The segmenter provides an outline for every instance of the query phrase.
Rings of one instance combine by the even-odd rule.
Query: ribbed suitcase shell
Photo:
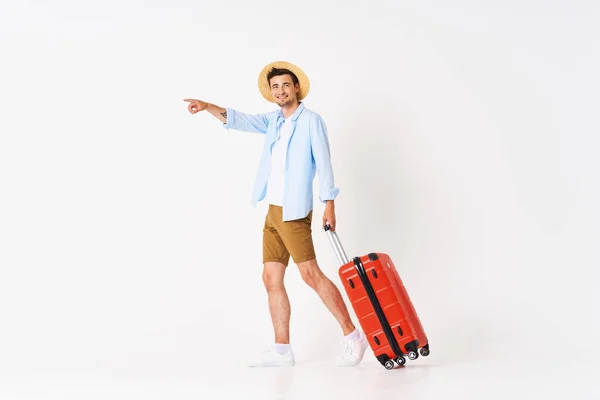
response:
[[[388,254],[382,253],[371,253],[360,257],[356,257],[339,268],[339,276],[358,319],[362,329],[366,336],[372,350],[381,364],[390,369],[394,367],[393,361],[403,366],[406,361],[405,356],[412,360],[417,359],[419,351],[422,356],[429,355],[429,347],[428,340],[416,311],[392,260]]]

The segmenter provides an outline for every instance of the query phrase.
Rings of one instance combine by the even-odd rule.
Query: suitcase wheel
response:
[[[413,351],[410,351],[408,354],[408,358],[411,360],[416,360],[418,357],[418,353]]]
[[[400,366],[402,366],[406,363],[406,359],[405,358],[401,356],[402,357],[398,357],[395,359],[396,363]]]
[[[430,353],[428,343],[427,345],[420,349],[420,354],[425,357],[429,355]]]
[[[394,368],[394,364],[392,360],[389,360],[384,363],[384,367],[388,370],[390,370]]]

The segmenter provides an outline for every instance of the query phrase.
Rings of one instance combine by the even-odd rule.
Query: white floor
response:
[[[26,377],[1,378],[0,400],[55,399],[70,400],[117,399],[175,399],[180,400],[195,399],[374,399],[532,399],[600,399],[599,370],[574,359],[532,360],[523,355],[522,359],[470,362],[440,362],[433,353],[428,359],[422,358],[390,371],[384,369],[369,354],[358,368],[338,368],[333,365],[334,359],[309,360],[297,358],[297,366],[281,368],[245,368],[242,360],[223,360],[212,363],[199,359],[195,365],[187,365],[185,370],[176,365],[158,365],[149,360],[145,364],[142,359],[133,360],[131,366],[113,370],[100,367],[94,371],[71,373],[36,373]]]

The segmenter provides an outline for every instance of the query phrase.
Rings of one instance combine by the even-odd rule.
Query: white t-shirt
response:
[[[283,206],[284,186],[285,175],[286,155],[288,144],[293,128],[293,123],[290,118],[286,118],[280,129],[280,135],[278,139],[274,144],[272,150],[272,155],[269,178],[267,185],[266,198],[267,203],[272,205]]]

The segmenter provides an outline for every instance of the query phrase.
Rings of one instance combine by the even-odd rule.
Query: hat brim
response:
[[[297,94],[297,99],[300,101],[306,97],[310,89],[310,81],[304,72],[297,66],[288,62],[282,61],[277,61],[269,64],[263,68],[258,77],[258,87],[261,94],[267,101],[275,103],[271,94],[271,89],[267,77],[268,73],[274,68],[282,69],[286,69],[295,74],[299,82],[299,90]]]

